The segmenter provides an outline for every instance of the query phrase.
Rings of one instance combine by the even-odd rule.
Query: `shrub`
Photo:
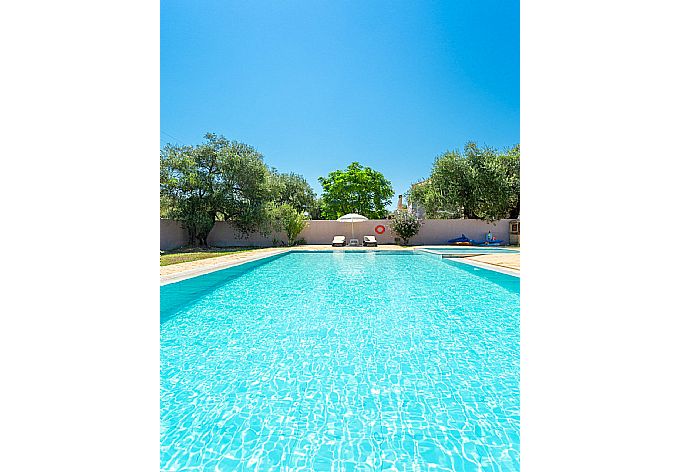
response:
[[[288,238],[288,245],[293,246],[298,242],[297,238],[301,232],[307,225],[307,219],[304,214],[297,211],[289,204],[284,204],[277,206],[274,210],[275,220],[277,229],[285,231]]]
[[[417,234],[423,222],[414,214],[404,211],[396,210],[393,215],[390,221],[390,226],[393,232],[397,234],[402,239],[403,245],[407,245],[410,239]]]

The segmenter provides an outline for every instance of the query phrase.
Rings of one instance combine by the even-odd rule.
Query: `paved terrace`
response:
[[[377,247],[339,247],[335,248],[328,245],[303,245],[292,248],[259,248],[254,250],[235,253],[217,257],[169,265],[160,267],[160,281],[161,285],[181,280],[259,259],[291,250],[340,250],[344,251],[353,250],[406,250],[415,249],[415,247],[404,247],[397,245],[381,245]],[[513,270],[520,272],[520,253],[504,253],[502,254],[490,254],[462,257],[463,260],[472,261]],[[456,247],[454,246],[425,246],[430,249],[434,247]]]

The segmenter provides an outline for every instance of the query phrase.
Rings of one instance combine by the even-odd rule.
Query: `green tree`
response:
[[[394,233],[395,233],[402,239],[403,245],[407,245],[410,239],[417,234],[421,227],[422,223],[420,219],[414,214],[404,211],[396,210],[393,215],[390,221],[390,227]]]
[[[391,204],[394,193],[391,182],[385,178],[383,174],[368,167],[363,167],[357,162],[352,162],[345,171],[339,170],[329,173],[327,177],[320,177],[319,181],[323,187],[322,202],[322,216],[327,219],[336,219],[347,213],[357,213],[372,219],[385,218],[388,213],[386,206]]]
[[[464,147],[464,152],[450,151],[438,157],[435,161],[429,178],[412,186],[407,194],[409,203],[423,206],[428,218],[477,218],[489,221],[507,217],[517,217],[519,213],[519,145],[505,152],[501,153],[490,147],[479,148],[475,143],[470,142]]]
[[[508,217],[514,219],[519,217],[520,213],[520,147],[519,144],[501,156],[504,167],[505,166],[507,186],[510,197],[510,209]]]
[[[288,238],[288,245],[292,246],[296,244],[297,238],[307,225],[307,219],[304,214],[304,213],[297,210],[289,204],[284,203],[274,207],[272,210],[272,214],[274,218],[275,229],[285,231]]]
[[[160,181],[161,209],[164,216],[180,220],[188,231],[191,244],[207,245],[207,237],[217,220],[232,221],[241,232],[247,233],[254,230],[265,229],[268,219],[267,204],[270,198],[269,171],[263,161],[262,155],[250,146],[209,133],[205,135],[205,143],[195,146],[166,146],[160,153]]]
[[[519,209],[519,150],[518,146],[504,153],[500,153],[490,147],[480,148],[473,143],[469,143],[465,148],[465,157],[468,163],[473,170],[475,199],[471,208],[474,215],[483,220],[495,220],[507,217]]]
[[[305,178],[300,175],[292,173],[279,173],[273,168],[271,175],[272,198],[278,204],[286,203],[290,205],[299,212],[303,212],[311,213],[316,204],[316,194]]]
[[[311,220],[321,220],[325,219],[323,215],[322,204],[322,198],[316,198],[311,208],[310,207],[307,211],[310,216]]]

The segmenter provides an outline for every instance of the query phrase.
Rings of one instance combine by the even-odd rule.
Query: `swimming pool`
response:
[[[375,251],[344,252],[292,252],[161,287],[161,470],[350,470],[481,470],[508,471],[519,470],[519,278],[416,252]]]

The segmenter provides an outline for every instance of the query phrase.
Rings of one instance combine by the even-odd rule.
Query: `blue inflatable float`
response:
[[[463,243],[478,246],[484,246],[482,245],[491,246],[497,246],[501,244],[503,240],[478,241],[476,241],[468,238],[463,234],[459,237],[454,239],[448,240],[448,243]]]

